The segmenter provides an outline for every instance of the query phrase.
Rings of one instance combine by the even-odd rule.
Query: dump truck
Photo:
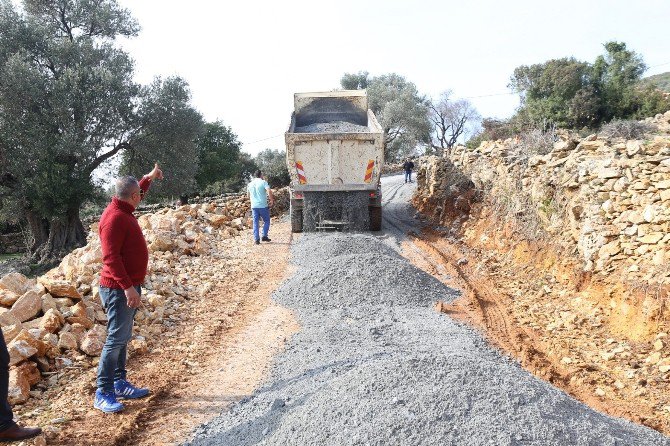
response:
[[[291,179],[290,194],[290,213],[293,232],[329,230],[356,231],[381,231],[382,214],[380,178],[384,159],[383,132],[373,112],[368,109],[368,99],[365,89],[326,92],[294,93],[294,107],[289,128],[285,135],[287,165]]]

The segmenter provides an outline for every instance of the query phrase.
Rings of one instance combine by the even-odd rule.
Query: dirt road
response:
[[[545,356],[536,339],[512,322],[504,299],[485,278],[475,256],[457,241],[422,224],[409,202],[415,186],[403,182],[401,175],[383,178],[384,204],[383,233],[376,235],[302,235],[294,244],[286,223],[273,227],[273,243],[256,247],[244,238],[232,239],[222,249],[230,254],[208,260],[230,272],[204,299],[193,301],[179,331],[181,336],[129,361],[131,378],[155,391],[150,399],[130,402],[125,414],[105,416],[90,408],[95,370],[90,370],[67,385],[22,409],[21,418],[27,422],[59,421],[60,429],[51,433],[49,444],[78,445],[167,445],[188,442],[195,445],[242,444],[539,444],[670,444],[667,439],[650,430],[599,414],[531,375],[489,345],[477,333],[439,312],[478,327],[488,340],[518,360],[528,371],[579,397],[562,368]],[[599,409],[608,410],[585,397],[580,399]],[[294,267],[287,266],[291,249]],[[240,260],[230,264],[231,253]],[[612,415],[626,415],[608,408]]]
[[[431,254],[408,200],[414,187],[404,184],[400,176],[383,179],[385,212],[384,233],[377,236],[366,234],[305,234],[292,248],[292,261],[298,270],[276,292],[273,299],[296,312],[302,327],[278,356],[268,379],[253,395],[198,429],[191,445],[360,444],[484,444],[513,445],[670,444],[670,440],[649,429],[598,413],[533,375],[486,342],[479,333],[432,308],[440,300],[439,308],[450,305],[460,293],[442,283],[457,276],[458,269],[449,269],[449,262]],[[442,279],[439,281],[415,267],[397,253],[398,244],[408,256]],[[498,318],[487,300],[489,296],[477,295],[492,320]],[[494,325],[505,329],[504,317]]]

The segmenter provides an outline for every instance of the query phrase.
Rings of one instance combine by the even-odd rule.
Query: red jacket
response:
[[[124,289],[142,284],[146,275],[148,262],[148,251],[147,244],[137,220],[133,213],[134,209],[132,205],[114,197],[102,214],[99,224],[99,230],[103,259],[103,266],[99,285],[110,288]],[[150,188],[151,178],[143,177],[139,184],[143,194]]]

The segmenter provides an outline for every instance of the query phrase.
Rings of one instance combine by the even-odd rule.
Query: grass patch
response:
[[[17,254],[0,254],[0,262],[13,259],[18,259],[22,257],[24,255],[20,253],[15,253]]]

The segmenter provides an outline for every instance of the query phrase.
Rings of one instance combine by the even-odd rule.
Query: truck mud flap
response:
[[[370,231],[381,231],[382,227],[382,207],[374,206],[370,206],[369,211]]]

